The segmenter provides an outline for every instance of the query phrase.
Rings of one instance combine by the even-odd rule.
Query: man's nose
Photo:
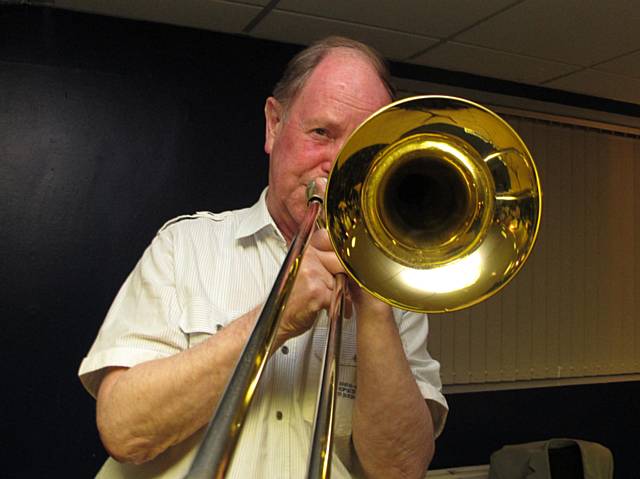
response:
[[[321,166],[321,170],[324,175],[328,176],[331,171],[333,164],[335,160],[335,156],[322,162]]]
[[[329,174],[344,144],[344,140],[334,142],[333,147],[328,150],[328,156],[326,160],[322,165],[323,172]]]

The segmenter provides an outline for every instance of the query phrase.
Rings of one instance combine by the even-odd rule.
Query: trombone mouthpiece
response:
[[[323,204],[324,192],[327,182],[326,178],[320,177],[310,181],[307,186],[306,194],[308,203],[312,201],[317,201]]]

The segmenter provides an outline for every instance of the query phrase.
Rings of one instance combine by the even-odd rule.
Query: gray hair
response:
[[[393,100],[395,96],[395,89],[391,82],[391,76],[384,58],[374,49],[358,41],[338,36],[331,36],[314,43],[300,52],[290,60],[282,77],[273,90],[273,96],[287,110],[291,102],[300,91],[315,68],[332,50],[340,48],[350,49],[360,54],[375,70]]]

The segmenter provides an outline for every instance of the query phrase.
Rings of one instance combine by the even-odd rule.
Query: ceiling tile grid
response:
[[[635,78],[603,72],[591,69],[587,69],[562,78],[558,79],[548,83],[547,86],[561,90],[570,91],[632,103],[640,104],[640,78]]]
[[[328,0],[321,2],[310,0],[280,0],[275,7],[250,34],[260,38],[306,44],[329,34],[343,34],[370,43],[391,59],[529,84],[564,89],[579,93],[591,94],[621,101],[637,102],[636,95],[625,88],[610,91],[613,81],[611,74],[618,74],[625,86],[640,75],[640,9],[634,7],[633,0],[610,0],[606,2],[590,0],[501,0],[480,2],[471,0],[427,1],[414,0],[378,1],[373,9],[366,0]]]
[[[640,45],[640,9],[636,0],[527,0],[457,36],[456,40],[463,42],[500,50],[584,66],[589,66],[638,49]]]
[[[593,68],[597,70],[631,77],[640,79],[640,49],[632,53],[619,57],[610,61],[601,63]]]
[[[640,5],[637,0],[375,0],[185,0],[178,2],[171,0],[47,0],[52,6],[93,13],[174,24],[303,45],[332,34],[349,36],[370,44],[390,59],[533,85],[537,85],[639,104],[640,58]]]
[[[481,0],[378,0],[374,2],[370,0],[329,0],[320,2],[316,0],[280,0],[275,7],[279,10],[292,12],[372,26],[430,37],[446,38],[491,15],[517,2],[513,0]]]
[[[486,48],[452,42],[446,42],[413,59],[414,63],[455,71],[466,71],[479,75],[498,78],[517,82],[540,83],[553,78],[566,75],[577,70],[575,66]]]
[[[285,35],[288,42],[300,44],[309,44],[330,34],[348,36],[367,43],[377,49],[386,57],[393,60],[400,60],[407,56],[407,50],[414,52],[420,51],[436,44],[439,40],[418,35],[344,21],[333,20],[320,17],[275,10],[265,17],[251,32],[252,36],[273,40],[282,41]]]

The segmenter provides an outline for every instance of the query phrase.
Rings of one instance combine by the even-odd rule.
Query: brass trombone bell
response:
[[[540,182],[533,159],[522,140],[507,123],[490,110],[467,100],[443,96],[420,96],[398,101],[378,111],[355,130],[339,155],[329,178],[325,198],[326,225],[335,250],[349,275],[363,288],[378,298],[398,308],[422,312],[440,312],[458,310],[483,301],[504,287],[522,267],[534,244],[539,227],[542,202]]]

